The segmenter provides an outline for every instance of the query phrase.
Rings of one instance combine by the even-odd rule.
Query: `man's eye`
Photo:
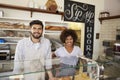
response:
[[[33,27],[32,29],[37,29]]]
[[[43,28],[38,28],[38,30],[41,30]]]

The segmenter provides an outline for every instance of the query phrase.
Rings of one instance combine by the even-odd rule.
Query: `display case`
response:
[[[70,76],[71,79],[76,80],[99,80],[99,68],[98,64],[94,61],[86,58],[80,58],[80,65],[74,67],[79,67],[78,71],[76,72],[78,73],[72,76]],[[11,72],[4,72],[0,73],[0,79],[3,80],[7,80],[5,79],[9,80],[13,80],[15,78],[20,78],[22,80],[24,77],[25,76],[30,74],[31,76],[31,74],[42,73],[45,71],[44,68],[38,71],[32,71],[26,72],[19,74],[14,74],[11,69]],[[5,65],[2,65],[3,68],[10,67],[12,70],[13,68],[14,67],[10,64],[13,64],[13,61],[11,61]],[[52,59],[52,65],[58,65],[59,63],[59,58],[56,58]],[[53,69],[52,67],[52,71],[56,70],[54,69],[56,68]],[[41,65],[40,62],[39,65]],[[64,68],[67,69],[69,68]],[[48,80],[47,78],[46,80]]]
[[[5,58],[1,60],[13,60],[14,59],[15,49],[17,42],[21,39],[25,37],[28,37],[29,35],[29,30],[30,32],[29,28],[28,23],[30,20],[26,20],[17,18],[4,17],[0,17],[0,54],[1,52],[1,51],[5,50],[9,50],[9,53],[5,54],[0,56],[2,58],[3,57]]]

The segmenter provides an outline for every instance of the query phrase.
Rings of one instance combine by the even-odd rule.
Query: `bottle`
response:
[[[37,3],[35,3],[34,6],[34,8],[39,8]]]
[[[104,66],[102,64],[100,67],[100,78],[103,78],[104,76]]]

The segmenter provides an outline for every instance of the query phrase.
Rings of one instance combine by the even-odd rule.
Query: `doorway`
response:
[[[85,27],[84,29],[85,25],[84,23],[68,22],[67,22],[68,24],[68,28],[71,29],[75,30],[78,36],[78,41],[77,39],[76,45],[78,45],[82,50],[84,53],[84,37],[85,31],[84,33],[85,29],[84,31]]]

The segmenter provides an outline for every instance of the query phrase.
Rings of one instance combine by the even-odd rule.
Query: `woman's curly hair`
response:
[[[74,43],[77,41],[78,37],[75,31],[75,30],[70,29],[66,29],[62,31],[60,37],[60,39],[64,44],[66,39],[69,35],[70,36],[74,39],[73,40]]]

